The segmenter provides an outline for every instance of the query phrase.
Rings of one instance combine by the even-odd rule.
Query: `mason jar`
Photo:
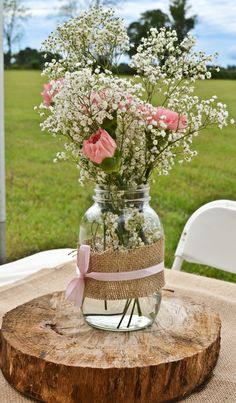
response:
[[[163,259],[164,251],[164,239],[163,228],[158,215],[150,205],[149,186],[145,186],[135,189],[125,189],[114,191],[107,187],[96,186],[94,192],[94,203],[86,212],[81,221],[79,235],[79,244],[89,244],[92,253],[100,254],[113,251],[116,257],[126,252],[132,253],[136,251],[141,252],[144,258],[146,251],[150,251],[153,245],[158,245],[158,253],[162,256],[159,260]],[[154,289],[152,288],[149,295],[147,289],[144,296],[124,297],[120,299],[114,299],[110,297],[103,299],[92,298],[85,295],[81,309],[84,317],[87,323],[92,326],[100,329],[112,331],[132,331],[142,329],[150,326],[154,322],[159,310],[161,302],[161,288]],[[156,256],[151,256],[153,261]]]

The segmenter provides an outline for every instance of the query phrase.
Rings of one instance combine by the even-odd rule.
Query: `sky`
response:
[[[196,50],[201,50],[210,53],[219,52],[218,64],[222,66],[232,65],[236,65],[236,0],[189,0],[189,5],[191,5],[190,15],[195,14],[199,17],[195,29],[191,32],[197,37],[197,43]],[[27,46],[39,49],[42,42],[55,28],[60,21],[58,14],[58,8],[61,4],[61,0],[24,0],[23,3],[30,8],[31,17],[26,23],[24,31],[24,36],[21,40],[20,44],[17,45],[16,50]],[[126,1],[117,2],[118,6],[116,6],[117,14],[123,18],[126,25],[138,19],[141,13],[147,10],[158,9],[168,13],[169,4],[169,0],[124,0]]]

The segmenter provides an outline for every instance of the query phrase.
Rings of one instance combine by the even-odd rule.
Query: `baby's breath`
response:
[[[158,175],[168,175],[175,163],[189,162],[198,154],[194,148],[194,138],[206,127],[215,125],[220,129],[227,125],[228,112],[225,104],[219,101],[216,96],[204,100],[195,95],[195,84],[197,80],[211,79],[211,71],[207,66],[213,62],[215,55],[208,56],[203,52],[194,52],[195,39],[189,34],[178,46],[177,31],[163,28],[158,31],[152,27],[147,38],[143,38],[129,65],[137,70],[139,83],[113,75],[112,70],[120,55],[130,49],[126,30],[121,19],[116,17],[113,10],[95,7],[59,26],[43,44],[44,50],[58,54],[60,58],[45,64],[43,74],[48,76],[51,81],[50,97],[52,101],[49,106],[42,103],[38,109],[44,120],[40,128],[60,138],[66,138],[65,149],[57,154],[55,161],[71,159],[80,171],[80,183],[91,180],[101,185],[113,186],[113,188],[136,187],[148,183],[154,171]],[[87,159],[83,153],[83,143],[100,128],[105,129],[115,141],[119,155],[119,171],[109,172]],[[184,118],[187,123],[181,127],[168,126],[166,112],[156,120],[157,108],[152,105],[153,96],[160,98],[161,91],[163,100],[159,106],[170,112],[174,111],[180,117]],[[230,123],[235,123],[231,118]]]

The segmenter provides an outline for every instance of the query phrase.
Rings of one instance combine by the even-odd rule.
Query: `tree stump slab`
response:
[[[1,367],[3,374],[10,384],[24,394],[41,401],[52,403],[151,403],[176,401],[190,393],[209,378],[218,358],[220,347],[220,320],[218,315],[207,308],[190,300],[177,297],[171,293],[164,295],[158,318],[153,326],[142,331],[113,333],[95,329],[86,324],[78,310],[65,300],[63,291],[40,297],[16,308],[6,314],[3,320],[1,335]]]

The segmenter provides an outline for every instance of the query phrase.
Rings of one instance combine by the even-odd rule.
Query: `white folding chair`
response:
[[[58,265],[73,261],[75,258],[75,253],[72,253],[73,249],[66,248],[64,249],[59,249],[49,250],[37,253],[33,255],[20,259],[14,262],[8,263],[0,266],[0,286],[6,285],[22,279],[38,271],[43,268],[52,268]]]
[[[194,212],[187,222],[184,228],[175,253],[175,259],[172,266],[172,270],[181,270],[182,263],[184,260],[195,263],[207,265],[213,267],[230,272],[236,273],[236,201],[224,200],[217,200],[204,205]]]

